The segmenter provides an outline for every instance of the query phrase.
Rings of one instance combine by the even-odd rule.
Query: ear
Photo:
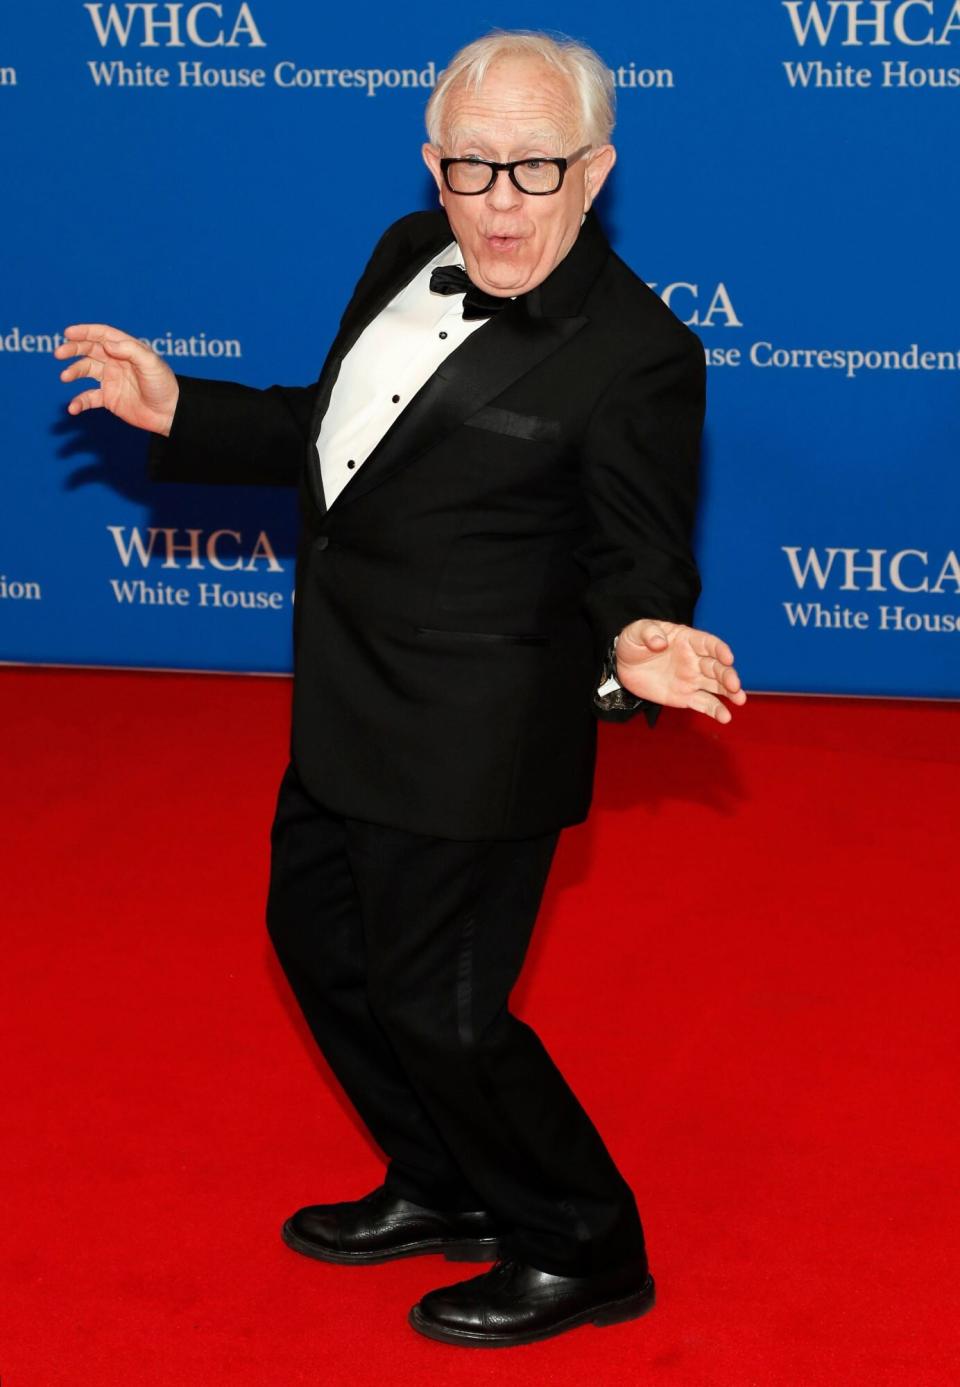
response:
[[[605,144],[593,151],[587,157],[584,179],[584,212],[588,211],[600,191],[616,161],[616,150],[612,144]]]
[[[421,152],[425,163],[436,183],[439,193],[439,202],[443,207],[444,199],[444,187],[440,164],[440,150],[428,142],[423,144]]]

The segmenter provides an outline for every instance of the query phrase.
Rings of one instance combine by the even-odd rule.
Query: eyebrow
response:
[[[517,143],[511,150],[515,157],[524,157],[520,151],[526,152],[548,148],[555,144],[562,148],[566,142],[558,130],[548,131],[537,131],[525,132],[525,138]],[[465,127],[456,129],[450,132],[449,142],[461,144],[474,143],[479,147],[493,152],[493,146],[475,130]]]

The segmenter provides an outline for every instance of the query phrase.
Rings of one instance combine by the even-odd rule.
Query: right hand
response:
[[[60,379],[65,382],[88,377],[98,382],[98,388],[86,390],[72,399],[67,407],[69,414],[77,415],[89,409],[104,407],[127,423],[165,436],[169,435],[179,396],[179,387],[175,374],[158,355],[129,334],[104,324],[83,324],[66,327],[64,334],[65,340],[53,353],[58,359],[79,358],[61,372]]]

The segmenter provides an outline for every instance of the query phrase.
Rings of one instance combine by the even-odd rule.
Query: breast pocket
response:
[[[560,438],[560,420],[525,414],[497,407],[486,406],[464,421],[465,426],[510,437],[535,442],[553,442]]]

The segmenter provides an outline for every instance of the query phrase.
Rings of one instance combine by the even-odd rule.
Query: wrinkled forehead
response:
[[[500,153],[521,152],[529,147],[551,147],[562,153],[577,136],[580,122],[577,98],[572,81],[563,73],[545,62],[524,58],[508,59],[492,63],[479,85],[460,81],[451,88],[444,103],[442,139],[445,147],[469,143],[486,145]]]

